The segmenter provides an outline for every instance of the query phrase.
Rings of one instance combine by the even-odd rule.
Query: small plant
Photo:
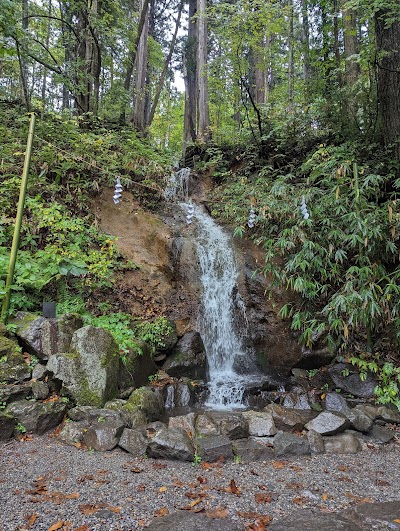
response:
[[[18,422],[18,423],[15,428],[18,432],[22,434],[26,433],[26,431],[27,431],[25,427],[22,423]]]
[[[197,466],[201,464],[202,460],[202,458],[196,451],[193,458],[193,466]]]
[[[6,408],[7,404],[7,402],[5,401],[0,401],[0,410],[4,410]]]
[[[69,397],[65,396],[61,397],[61,402],[64,403],[69,403],[70,401]]]
[[[319,369],[311,369],[307,371],[309,379],[310,378],[312,378],[318,374]]]
[[[97,420],[98,423],[104,423],[106,420],[107,419],[103,416],[99,416]]]
[[[242,463],[241,456],[237,455],[234,455],[233,460],[234,464],[238,465]]]

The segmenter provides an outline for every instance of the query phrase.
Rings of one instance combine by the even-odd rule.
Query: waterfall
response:
[[[198,328],[204,343],[209,369],[209,396],[205,406],[217,409],[232,409],[246,406],[243,398],[246,384],[249,380],[248,376],[238,373],[236,368],[250,365],[248,361],[252,354],[243,347],[243,338],[234,325],[235,312],[241,313],[244,332],[247,327],[247,322],[244,303],[237,291],[237,281],[238,273],[234,253],[228,236],[208,215],[195,205],[194,209],[195,229],[195,241],[200,271],[200,279],[202,286],[201,308],[198,320]],[[183,207],[186,212],[189,205],[184,203]]]
[[[164,191],[164,197],[167,201],[182,200],[187,200],[189,195],[190,180],[191,176],[191,172],[190,168],[182,168],[176,172],[172,173],[169,177],[167,181],[166,187]]]

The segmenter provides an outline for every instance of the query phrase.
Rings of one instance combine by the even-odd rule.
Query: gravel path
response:
[[[387,501],[400,499],[400,440],[395,441],[383,447],[369,448],[355,455],[313,456],[247,464],[227,463],[217,466],[135,458],[119,449],[105,453],[97,453],[64,445],[49,436],[34,437],[23,442],[13,441],[0,445],[0,531],[45,530],[78,531],[128,531],[145,527],[154,516],[159,516],[186,508],[211,510],[217,508],[224,514],[247,525],[253,520],[237,514],[252,512],[273,517],[274,521],[296,509],[309,506],[326,512],[341,510],[362,501]],[[218,529],[218,519],[214,527]]]

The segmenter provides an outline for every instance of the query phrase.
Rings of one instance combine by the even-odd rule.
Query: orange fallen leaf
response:
[[[400,519],[396,519],[392,521],[395,523],[400,523]]]
[[[271,494],[267,493],[256,493],[255,495],[255,499],[257,503],[270,503],[272,500]]]
[[[63,521],[58,521],[49,528],[48,531],[55,531],[62,528],[63,527],[65,522]]]
[[[144,527],[146,524],[144,520],[140,519],[137,521],[137,522],[140,527]]]
[[[101,509],[102,508],[98,505],[94,504],[83,504],[79,505],[79,510],[85,515],[89,515],[93,514]]]
[[[245,512],[237,511],[238,516],[241,516],[242,518],[251,519],[256,519],[260,516],[258,513],[254,512]]]
[[[176,486],[181,487],[186,485],[181,481],[182,480],[177,479],[175,479],[173,483],[173,486]]]
[[[163,486],[159,488],[159,492],[162,493],[166,492],[167,491],[167,487]]]
[[[325,492],[322,496],[322,500],[325,501],[327,501],[329,497],[330,496],[326,493]]]
[[[132,469],[131,467],[131,472],[135,473],[139,473],[143,472],[143,469],[138,467],[133,467]]]
[[[288,463],[287,461],[272,461],[271,463],[274,468],[277,469],[282,469],[289,464]]]
[[[83,525],[81,526],[80,526],[73,531],[89,531],[89,527],[87,525]]]
[[[349,470],[349,467],[344,465],[339,465],[338,468],[339,471],[345,472]]]
[[[236,495],[240,495],[241,494],[241,490],[237,487],[235,482],[234,479],[232,479],[228,488],[224,489],[227,493],[231,493]]]
[[[80,497],[80,494],[78,492],[74,492],[74,493],[64,495],[65,498],[68,499],[76,499]]]
[[[34,513],[31,515],[27,515],[27,517],[26,517],[28,521],[27,523],[28,527],[32,527],[36,521],[39,515],[37,514],[39,513]]]
[[[155,462],[157,463],[153,463],[153,466],[152,464],[153,469],[158,470],[166,468],[168,466],[164,463],[163,463]]]
[[[169,514],[169,512],[168,508],[164,507],[159,509],[154,513],[155,518],[156,517],[160,517],[165,516]]]
[[[304,489],[305,487],[304,485],[297,483],[287,483],[286,486],[289,489],[297,490],[298,489]]]
[[[145,491],[146,487],[144,484],[138,484],[136,487],[136,491],[138,492],[142,492]]]
[[[200,476],[198,477],[197,478],[197,482],[200,484],[205,484],[209,481],[208,480],[207,478],[204,478]]]
[[[272,521],[272,517],[265,515],[267,516],[262,516],[255,520],[255,522],[251,524],[246,525],[245,529],[247,530],[245,531],[265,531],[267,527],[271,522]]]
[[[293,470],[297,472],[301,472],[302,470],[302,468],[300,466],[296,465],[290,465],[290,468]]]
[[[307,503],[308,502],[307,498],[300,496],[301,497],[297,497],[293,498],[292,502],[298,505],[303,505]]]
[[[214,509],[211,509],[205,512],[205,515],[210,518],[226,518],[229,514],[229,513],[228,509],[224,508],[220,508],[218,507]]]

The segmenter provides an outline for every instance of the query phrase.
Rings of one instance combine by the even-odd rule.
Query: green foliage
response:
[[[152,322],[144,321],[136,321],[133,326],[137,338],[147,343],[151,348],[154,354],[158,347],[164,347],[165,337],[172,333],[173,330],[169,322],[166,318],[161,316]]]
[[[25,427],[22,423],[18,422],[15,428],[18,432],[22,434],[26,433],[26,431],[27,431]]]
[[[110,313],[95,317],[87,313],[83,315],[85,324],[106,329],[111,333],[119,346],[120,352],[122,355],[126,355],[131,350],[138,352],[140,351],[138,344],[138,339],[135,335],[135,333],[132,328],[132,321],[130,316],[121,312]]]

